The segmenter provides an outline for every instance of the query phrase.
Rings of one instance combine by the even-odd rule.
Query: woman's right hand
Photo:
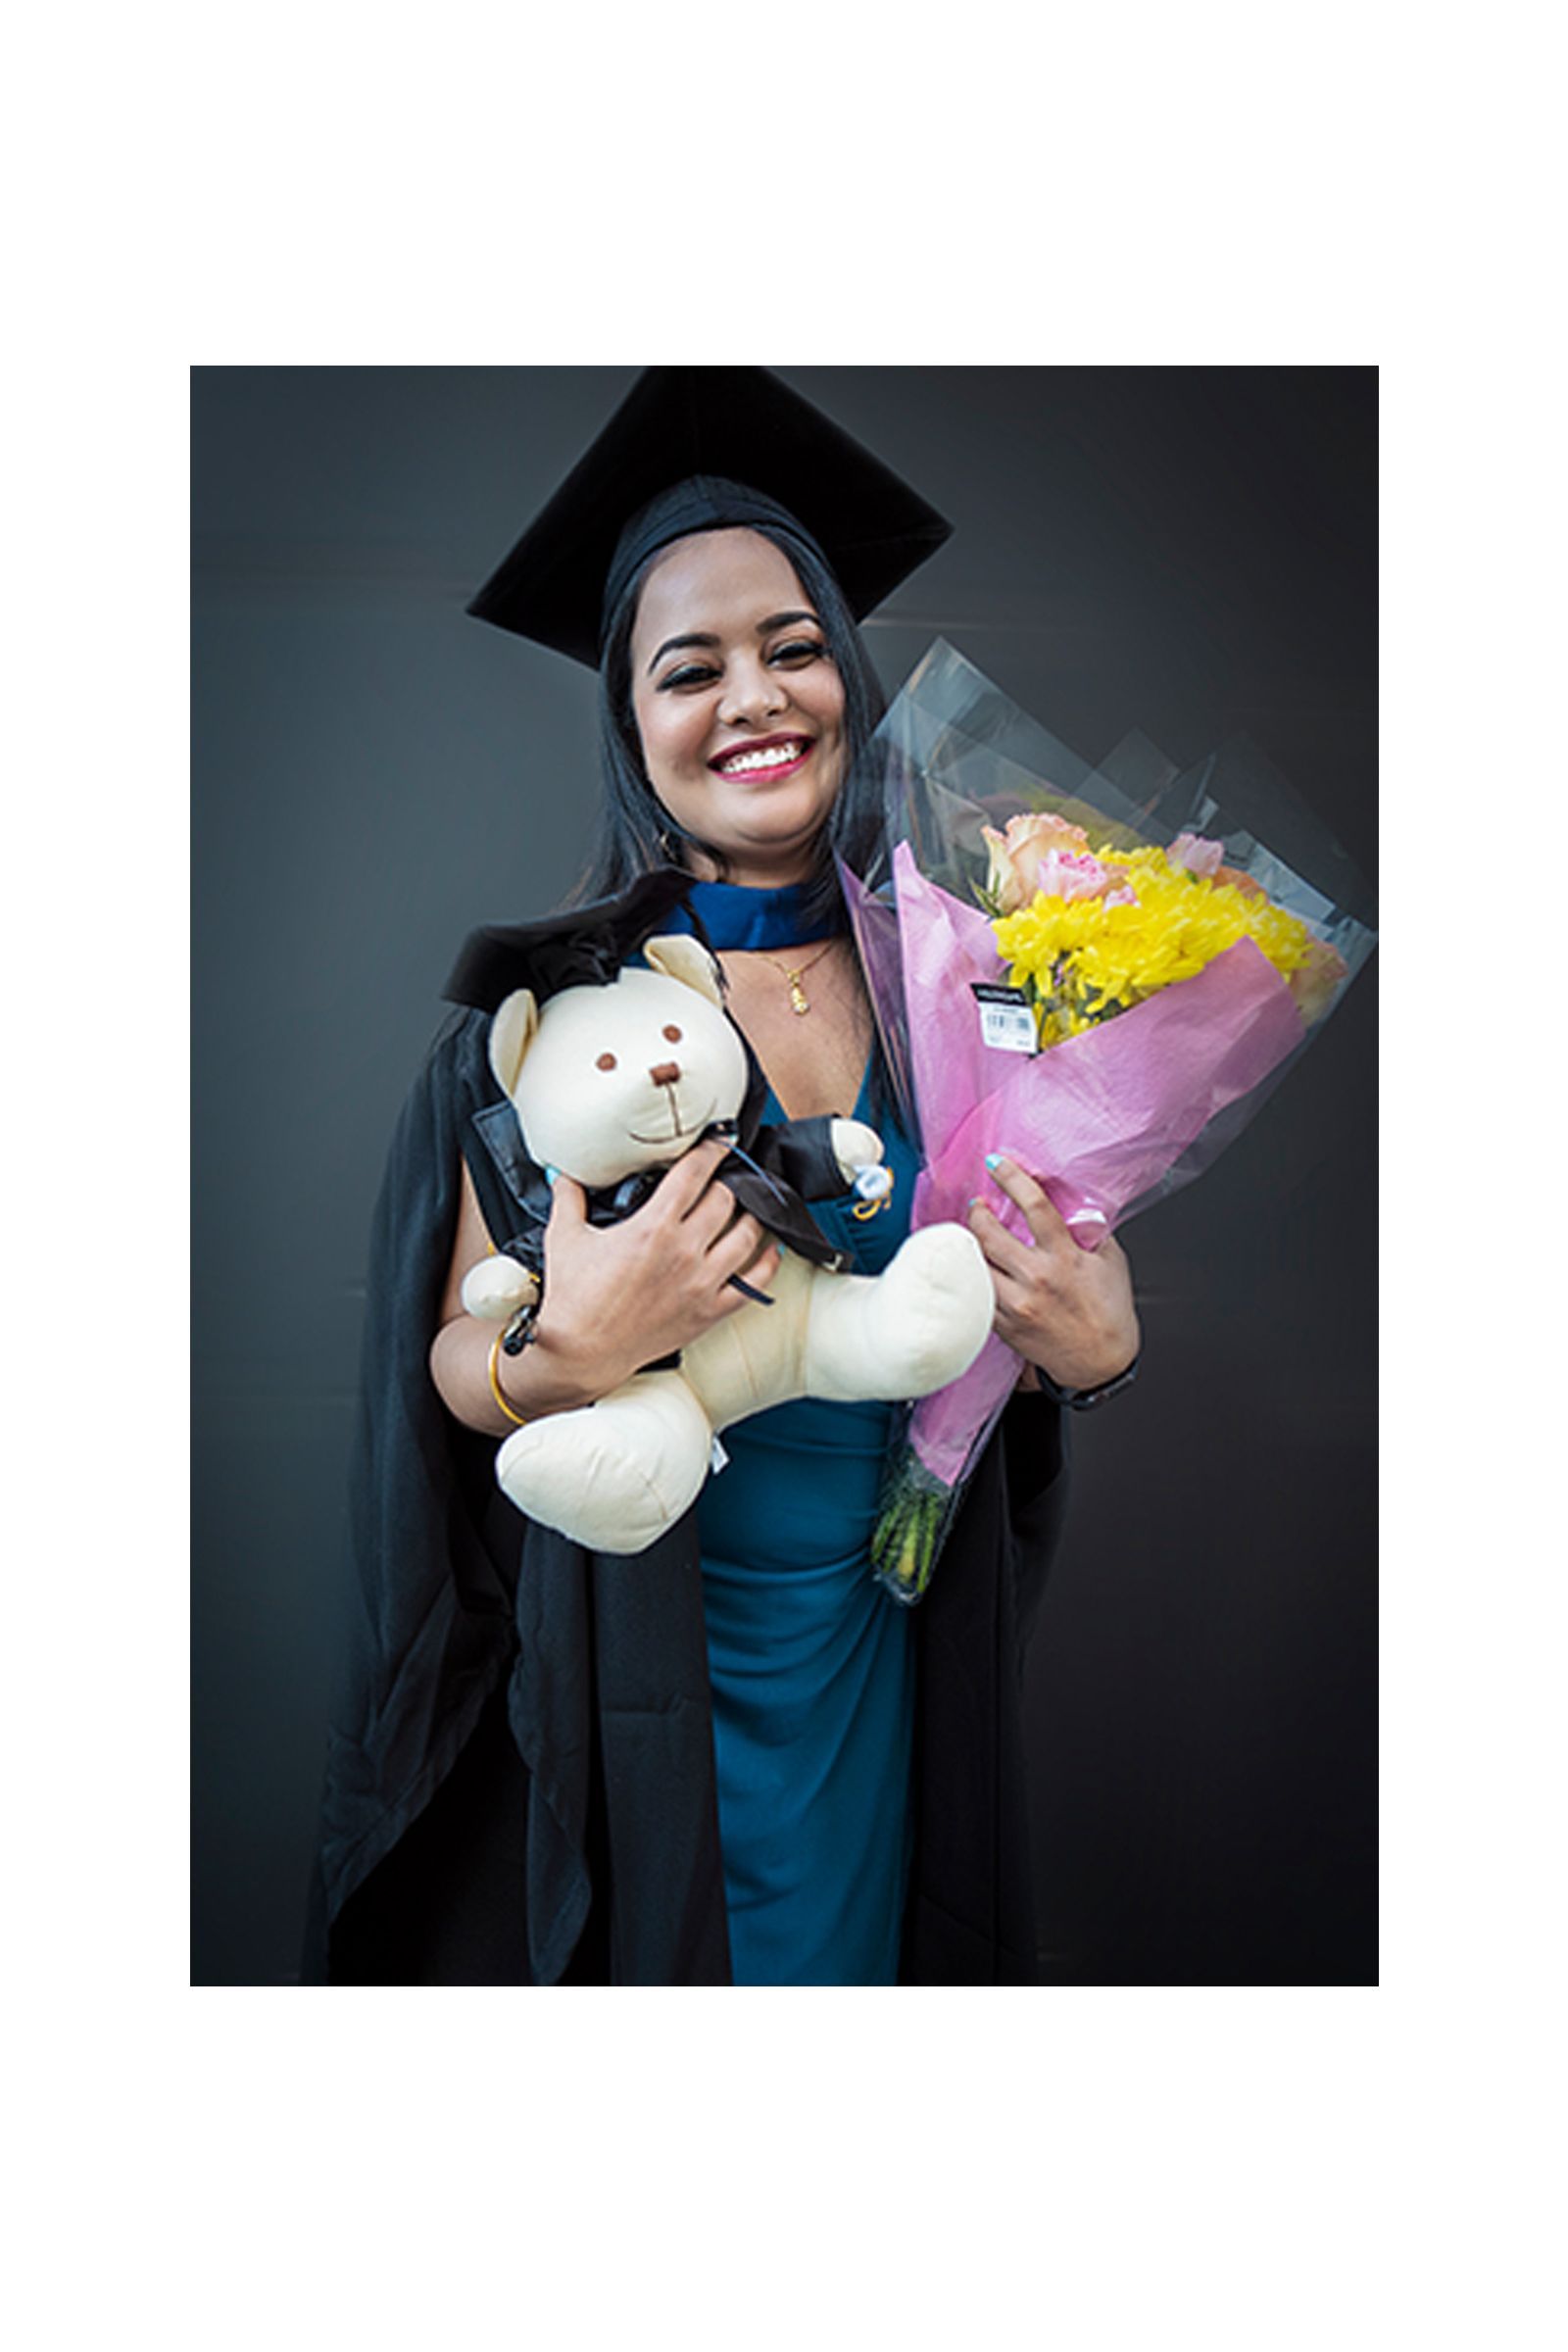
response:
[[[433,1382],[449,1410],[468,1429],[504,1438],[518,1422],[583,1406],[608,1394],[644,1365],[678,1350],[747,1301],[728,1280],[736,1272],[764,1289],[778,1269],[778,1250],[754,1218],[740,1212],[729,1189],[713,1180],[727,1148],[708,1141],[677,1162],[643,1208],[613,1227],[591,1227],[581,1187],[558,1177],[546,1239],[546,1280],[534,1343],[514,1357],[497,1355],[498,1323],[480,1321],[463,1309],[462,1280],[493,1248],[467,1169],[461,1170],[459,1223],[429,1358]],[[497,1384],[508,1403],[497,1402]]]
[[[566,1176],[555,1178],[552,1213],[546,1233],[544,1301],[537,1327],[539,1341],[586,1398],[605,1395],[644,1365],[678,1351],[747,1302],[729,1279],[737,1274],[763,1289],[777,1271],[780,1251],[755,1218],[739,1210],[728,1188],[714,1179],[728,1147],[709,1139],[676,1161],[645,1205],[617,1224],[598,1228],[588,1222],[584,1190]]]

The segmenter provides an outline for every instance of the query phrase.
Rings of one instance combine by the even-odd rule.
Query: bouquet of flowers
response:
[[[900,1109],[923,1152],[912,1224],[964,1216],[990,1153],[1001,1149],[1030,1167],[1084,1248],[1212,1162],[1325,1018],[1376,943],[1369,898],[1353,867],[1254,747],[1235,743],[1183,773],[1136,734],[1093,769],[1025,714],[945,642],[937,641],[896,700],[868,751],[884,799],[887,865],[842,877]],[[877,1575],[901,1600],[924,1593],[970,1470],[1018,1378],[1019,1358],[994,1334],[966,1375],[914,1407],[892,1465],[871,1552]],[[1019,1212],[1004,1201],[1003,1220],[1020,1232]],[[1264,848],[1260,824],[1291,853]]]

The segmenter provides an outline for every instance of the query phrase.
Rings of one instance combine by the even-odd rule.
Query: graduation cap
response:
[[[768,520],[790,524],[826,560],[858,619],[873,609],[947,539],[953,526],[890,468],[768,369],[756,368],[695,367],[647,368],[567,478],[467,607],[467,612],[597,667],[604,615],[638,564],[659,548],[693,531]]]
[[[619,894],[569,908],[526,925],[482,927],[469,934],[442,993],[448,1001],[493,1013],[515,989],[529,988],[540,1003],[562,990],[578,985],[610,985],[636,951],[664,924],[692,887],[693,877],[673,867],[662,867],[641,876]]]

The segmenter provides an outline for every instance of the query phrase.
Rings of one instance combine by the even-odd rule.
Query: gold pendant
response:
[[[803,989],[799,975],[791,973],[786,975],[788,979],[793,1010],[797,1016],[804,1015],[809,1011],[809,1004]]]

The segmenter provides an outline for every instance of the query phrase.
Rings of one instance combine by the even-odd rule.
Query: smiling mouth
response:
[[[679,1105],[672,1101],[669,1105],[672,1125],[662,1133],[650,1135],[628,1127],[627,1134],[636,1142],[647,1145],[663,1145],[701,1131],[710,1120],[712,1113],[711,1104],[700,1117],[682,1124]]]
[[[813,749],[812,739],[794,737],[780,743],[743,751],[716,759],[709,763],[715,772],[726,777],[771,777],[791,772],[802,764]]]

